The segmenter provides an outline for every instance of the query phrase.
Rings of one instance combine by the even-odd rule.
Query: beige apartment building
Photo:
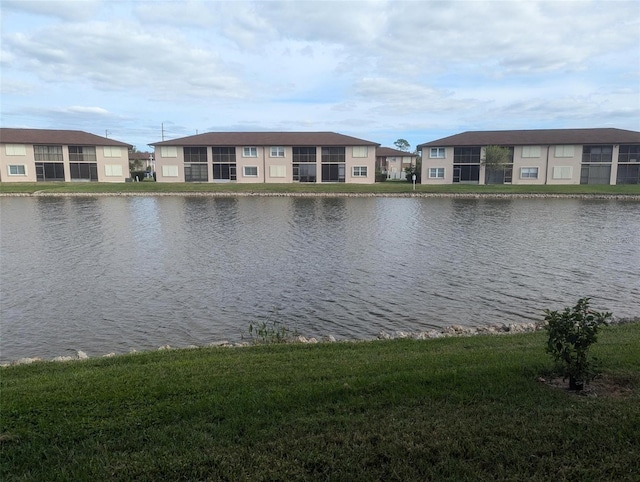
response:
[[[295,182],[318,183],[354,183],[369,184],[375,182],[376,143],[332,132],[212,132],[150,144],[155,148],[156,178],[157,182],[226,182],[249,183],[290,183]]]
[[[640,184],[640,132],[611,128],[581,129],[512,130],[506,131],[470,131],[422,144],[417,147],[422,153],[422,184],[450,184],[455,183],[490,184]],[[510,162],[506,168],[497,171],[487,169],[482,164],[486,147],[492,145],[507,147],[510,151]]]
[[[405,169],[416,165],[417,159],[417,154],[415,154],[387,147],[379,147],[376,151],[376,168],[380,170],[390,180],[406,180],[406,176]]]
[[[124,182],[129,176],[128,150],[133,146],[122,142],[81,131],[36,129],[0,128],[0,182],[67,181]]]

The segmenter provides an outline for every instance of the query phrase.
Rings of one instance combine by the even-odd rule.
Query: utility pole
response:
[[[164,133],[164,125],[165,124],[161,123],[161,138],[163,142],[165,140]]]

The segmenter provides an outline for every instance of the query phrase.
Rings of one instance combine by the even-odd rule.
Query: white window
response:
[[[352,149],[352,157],[355,158],[364,158],[368,157],[368,146],[353,146]]]
[[[8,175],[13,176],[22,176],[26,175],[26,166],[24,165],[8,165]]]
[[[570,145],[558,145],[556,146],[555,147],[555,156],[556,158],[561,157],[574,157],[574,147],[576,146]]]
[[[284,178],[286,175],[286,170],[284,165],[279,165],[275,166],[270,166],[269,174],[271,178]]]
[[[445,175],[445,168],[429,168],[429,176],[427,177],[434,179],[444,179]]]
[[[258,167],[256,166],[244,166],[243,169],[243,173],[245,177],[257,177],[258,175]]]
[[[555,179],[572,179],[572,167],[570,166],[554,166],[553,171],[552,178]]]
[[[177,147],[175,146],[162,146],[161,149],[161,157],[166,158],[176,158],[178,154],[177,151]],[[176,175],[177,177],[177,172]]]
[[[353,177],[367,177],[367,166],[354,166],[353,169],[352,173]]]
[[[162,175],[165,177],[178,177],[178,166],[174,165],[164,165],[166,166],[162,166]]]
[[[110,177],[120,177],[124,174],[123,173],[122,165],[118,164],[107,164],[109,165],[105,165],[105,176]]]
[[[538,168],[536,167],[531,167],[527,168],[521,168],[520,171],[520,178],[523,179],[538,179]]]
[[[270,150],[270,157],[285,157],[285,151],[284,147],[280,146],[272,146]]]
[[[257,157],[257,147],[243,147],[243,157]]]
[[[6,144],[5,149],[6,155],[9,156],[25,156],[26,154],[26,149],[25,145],[19,144]]]
[[[523,146],[522,149],[522,158],[539,158],[541,154],[541,150],[540,146]]]
[[[437,147],[433,148],[430,148],[430,153],[429,157],[432,158],[445,158],[445,148],[443,147]]]
[[[107,158],[113,158],[117,157],[117,158],[121,157],[121,148],[118,146],[104,146],[104,157]]]

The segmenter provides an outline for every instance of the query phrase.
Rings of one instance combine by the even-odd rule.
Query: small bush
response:
[[[297,329],[292,330],[282,322],[276,319],[272,314],[266,321],[262,321],[255,324],[250,323],[249,326],[247,338],[251,344],[266,344],[285,343],[293,341],[298,335]],[[242,337],[245,338],[244,334]]]
[[[588,357],[590,346],[597,341],[597,334],[600,326],[606,325],[612,314],[608,313],[602,313],[589,309],[589,298],[581,298],[572,309],[568,307],[562,312],[545,310],[546,328],[549,336],[546,350],[553,358],[565,379],[569,378],[570,390],[582,390],[583,386],[595,378],[598,374],[597,361]]]

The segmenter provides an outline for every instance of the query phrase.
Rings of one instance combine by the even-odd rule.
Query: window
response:
[[[366,146],[356,146],[352,147],[352,157],[355,158],[364,158],[368,157],[368,147]]]
[[[523,179],[538,179],[538,168],[536,167],[533,167],[529,168],[521,168],[520,171],[520,178]]]
[[[637,164],[619,164],[618,166],[616,184],[640,184],[640,164],[636,163]]]
[[[104,146],[104,157],[107,158],[117,158],[121,157],[121,148],[118,146]],[[95,152],[95,147],[94,150]]]
[[[258,175],[258,167],[256,166],[244,166],[243,169],[243,175],[246,177],[257,177]]]
[[[177,147],[175,146],[162,146],[161,149],[161,157],[166,158],[176,158],[177,156]]]
[[[285,148],[281,146],[272,146],[270,150],[270,157],[285,157]]]
[[[455,147],[454,150],[454,164],[480,164],[481,158],[481,147]]]
[[[236,154],[235,147],[212,147],[213,167],[213,180],[237,180],[236,169]],[[257,150],[256,152],[256,158],[257,156]]]
[[[26,175],[26,166],[24,165],[8,165],[8,174],[11,176],[22,176]]]
[[[572,179],[572,166],[555,166],[553,169],[552,178],[555,179]]]
[[[345,147],[322,147],[322,163],[345,163]]]
[[[270,172],[269,170],[270,177],[275,178],[284,178],[286,175],[286,167],[283,165],[279,165],[275,166],[270,166]]]
[[[75,162],[69,164],[70,176],[71,180],[92,181],[98,181],[97,168],[97,163]]]
[[[36,173],[36,177],[37,181],[64,181],[65,179],[64,164],[61,162],[36,162],[35,165]]]
[[[207,163],[207,147],[184,147],[183,150],[185,163]]]
[[[580,184],[610,184],[611,170],[611,164],[592,164],[590,163],[581,165],[581,171]]]
[[[316,162],[316,147],[293,147],[293,163],[301,163]]]
[[[34,160],[37,162],[63,162],[62,147],[60,146],[34,145]]]
[[[243,157],[257,157],[257,147],[243,147]]]
[[[367,166],[354,166],[353,169],[352,173],[353,177],[367,177]]]
[[[345,182],[345,164],[323,164],[322,167],[322,182]]]
[[[96,151],[95,147],[83,146],[69,146],[69,158],[70,162],[96,162]]]
[[[453,183],[471,183],[475,184],[479,183],[480,164],[464,164],[462,165],[455,165],[453,169]]]
[[[584,146],[583,150],[582,163],[612,163],[612,155],[613,147],[610,145],[603,145],[601,146]]]
[[[26,154],[26,149],[25,145],[19,144],[6,144],[5,147],[5,152],[7,156],[25,156]]]
[[[574,146],[572,145],[559,145],[555,146],[555,156],[556,158],[565,157],[574,157]]]
[[[434,179],[444,179],[445,175],[445,168],[429,168],[428,175],[429,178]]]
[[[316,182],[316,165],[309,163],[301,163],[293,165],[293,181],[304,182]]]
[[[122,165],[116,164],[114,165],[105,165],[105,176],[110,177],[119,177],[123,176],[123,172]]]
[[[208,165],[205,163],[185,163],[184,168],[185,178],[185,182],[208,182]]]
[[[445,158],[445,148],[443,147],[437,147],[433,148],[430,148],[430,152],[429,157],[432,158]]]
[[[636,163],[640,162],[640,145],[620,145],[619,150],[618,163]]]
[[[522,158],[539,158],[541,155],[541,147],[539,146],[523,146],[522,149]]]
[[[166,166],[162,166],[162,176],[165,177],[178,177],[178,166],[176,165],[164,165]]]

